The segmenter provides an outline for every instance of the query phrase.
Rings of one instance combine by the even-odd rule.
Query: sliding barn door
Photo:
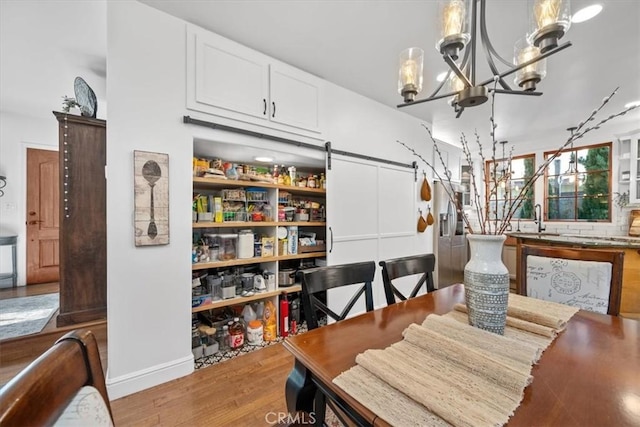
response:
[[[331,159],[331,169],[327,171],[328,180],[327,201],[327,219],[328,261],[329,265],[335,265],[372,260],[376,262],[376,273],[374,287],[374,305],[378,307],[386,305],[378,262],[383,259],[406,255],[415,251],[416,224],[416,187],[413,169],[397,167],[343,156],[333,155]],[[357,286],[329,291],[327,296],[329,307],[338,312],[346,305]],[[351,313],[358,313],[366,311],[363,298]]]

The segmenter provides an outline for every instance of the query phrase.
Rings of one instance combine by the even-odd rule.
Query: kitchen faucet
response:
[[[546,229],[546,227],[542,225],[542,211],[541,213],[542,208],[540,204],[536,204],[534,208],[535,208],[535,216],[534,221],[538,226],[538,233],[540,233]]]

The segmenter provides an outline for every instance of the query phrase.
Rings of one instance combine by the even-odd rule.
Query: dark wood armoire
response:
[[[107,297],[106,280],[106,180],[105,176],[106,154],[106,121],[98,119],[69,114],[54,112],[59,124],[60,194],[60,310],[57,320],[57,326],[63,326],[106,318]]]

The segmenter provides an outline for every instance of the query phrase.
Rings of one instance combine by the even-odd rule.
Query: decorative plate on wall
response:
[[[74,88],[76,101],[80,108],[82,116],[85,116],[95,118],[97,111],[97,100],[94,92],[84,80],[80,77],[76,77],[74,83]]]

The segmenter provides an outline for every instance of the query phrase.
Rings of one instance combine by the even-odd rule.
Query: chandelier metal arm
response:
[[[469,69],[470,79],[470,86],[466,87],[471,87],[475,86],[476,80],[476,50],[477,32],[475,24],[477,20],[477,5],[476,0],[472,1],[471,34],[471,61]],[[478,0],[482,2],[485,0]],[[460,75],[457,76],[460,77]]]
[[[542,92],[528,91],[511,90],[495,89],[489,89],[489,92],[494,92],[500,94],[524,95],[533,96],[540,96],[543,94]]]
[[[479,0],[481,4],[480,32],[486,60],[494,76],[499,76],[500,72],[494,62],[492,54],[496,56],[501,61],[510,69],[514,67],[514,66],[503,59],[494,49],[488,36],[488,32],[486,28],[486,18],[485,13],[486,5],[485,0]],[[498,81],[504,90],[513,90],[502,77],[498,77]]]
[[[451,69],[447,74],[445,78],[445,79],[442,80],[437,87],[428,98],[429,99],[430,99],[437,95],[437,94],[442,88],[447,81],[452,71]],[[402,104],[405,105],[407,104]]]
[[[458,92],[449,92],[441,95],[433,96],[426,98],[419,99],[409,103],[397,104],[396,106],[397,108],[401,108],[431,101],[450,97],[454,96],[458,94]]]
[[[503,78],[512,74],[519,70],[524,68],[558,52],[573,45],[569,41],[528,61],[524,62],[517,66],[498,75],[498,78]],[[494,77],[492,77],[478,84],[478,86],[484,86],[489,83],[494,81]],[[524,94],[524,90],[522,93]]]
[[[485,49],[485,53],[488,60],[490,56],[489,52],[498,59],[505,65],[510,68],[514,67],[513,63],[504,59],[495,49],[492,44],[488,35],[488,32],[486,28],[486,4],[485,0],[481,0],[481,36],[483,41],[483,45]],[[489,64],[493,65],[492,59]],[[498,74],[497,72],[494,73]]]
[[[444,54],[443,57],[445,61],[451,69],[457,76],[465,85],[465,87],[473,87],[473,75],[470,81],[467,77],[457,65],[454,61],[449,54]]]

